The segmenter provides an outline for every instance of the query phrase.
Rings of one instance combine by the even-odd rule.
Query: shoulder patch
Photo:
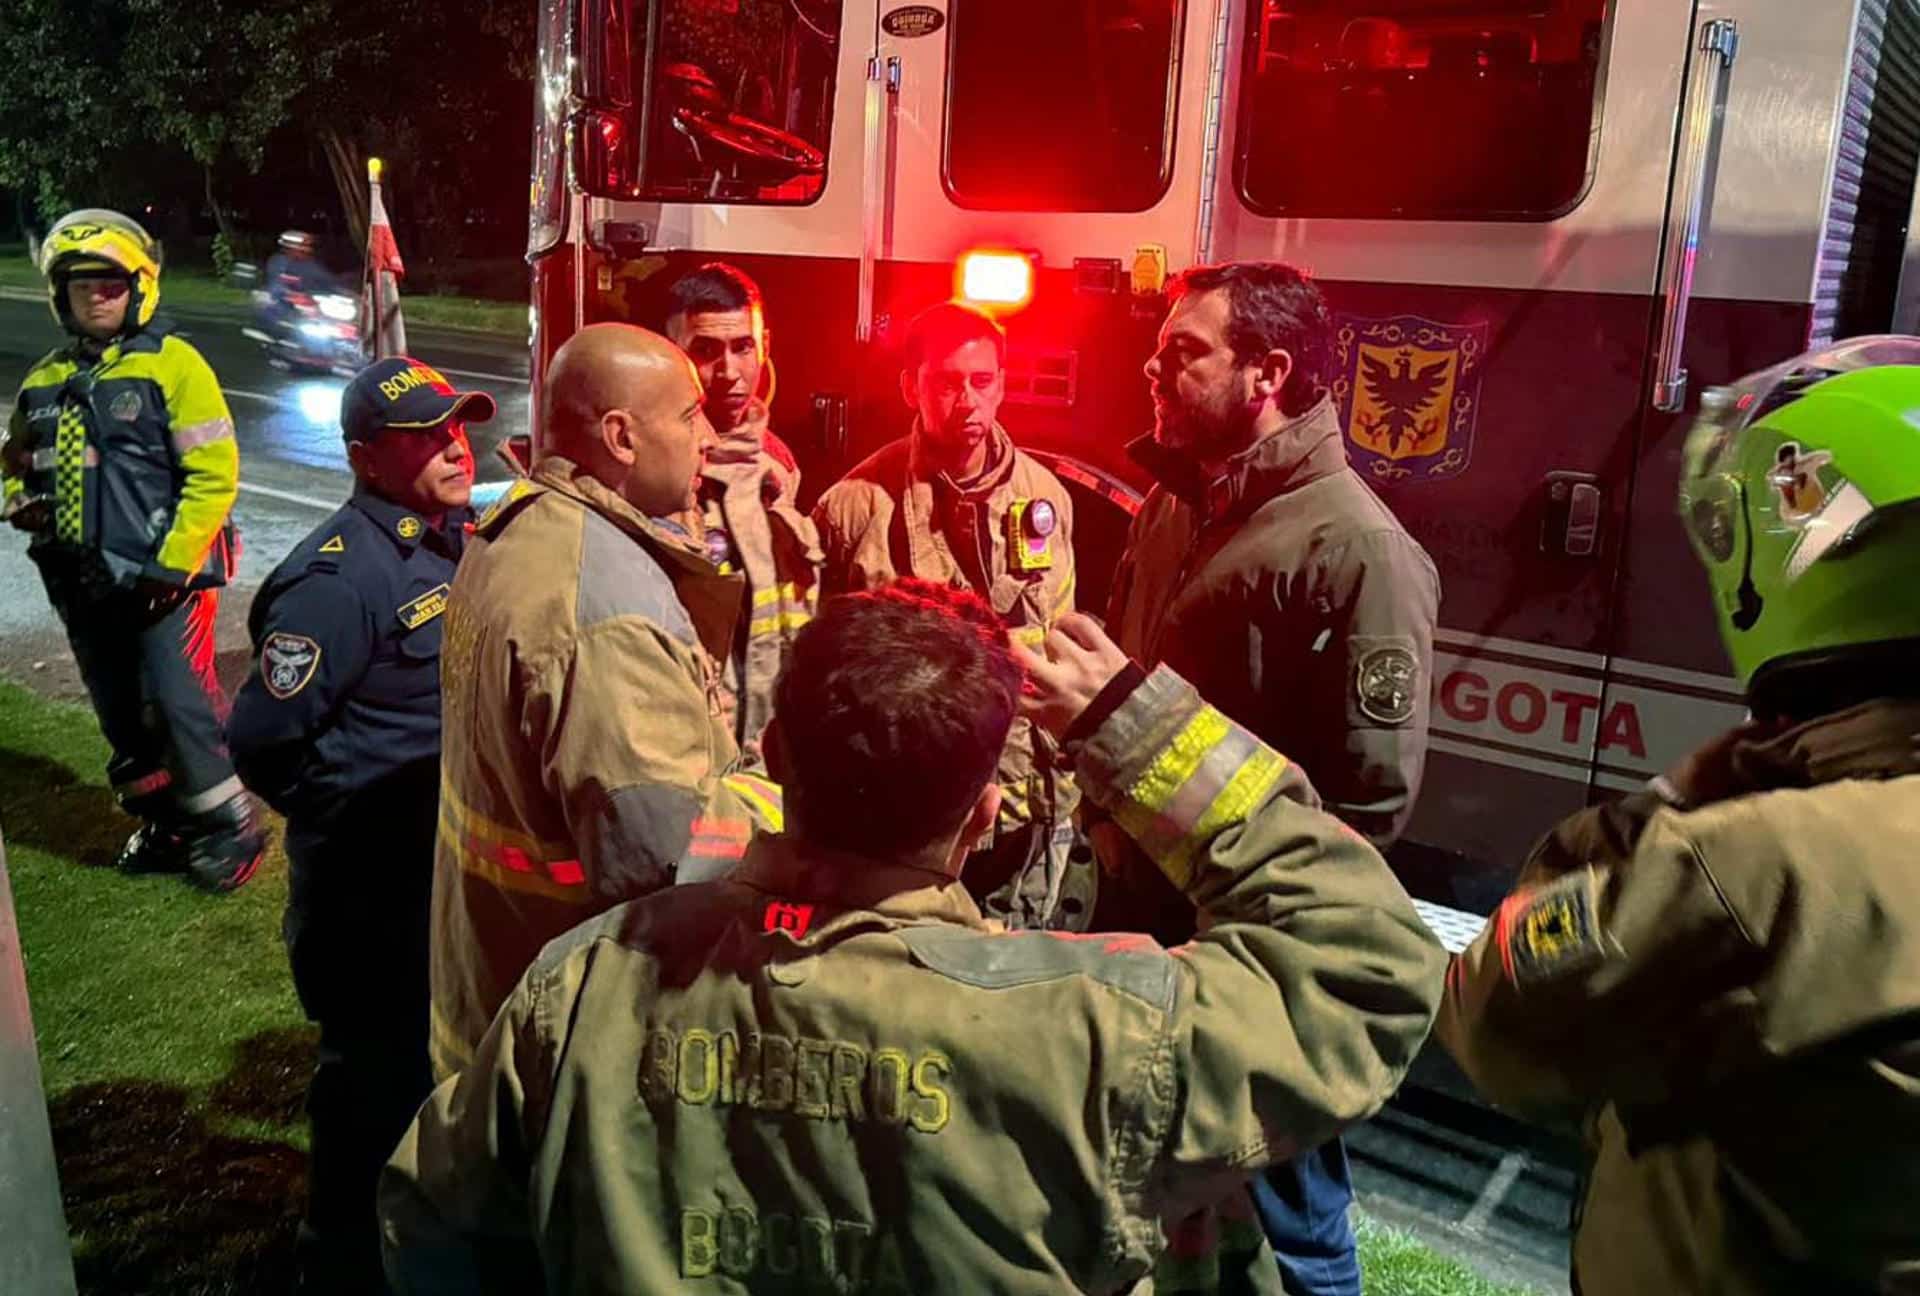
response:
[[[336,534],[319,546],[317,552],[323,554],[334,554],[343,553],[347,550],[342,535]]]
[[[1355,668],[1355,687],[1358,706],[1364,716],[1381,725],[1398,726],[1406,723],[1414,715],[1419,692],[1423,684],[1417,659],[1409,648],[1396,644],[1389,644],[1368,649],[1357,657]]]
[[[1589,867],[1559,879],[1550,885],[1509,896],[1495,918],[1498,945],[1509,981],[1522,987],[1590,968],[1606,958],[1606,949],[1596,916],[1600,874]]]
[[[943,925],[905,928],[896,932],[916,962],[949,978],[980,989],[1007,989],[1083,975],[1140,1000],[1160,1012],[1171,1011],[1176,977],[1171,955],[1149,937],[1120,933],[1081,935],[1033,931],[987,934]]]
[[[447,583],[443,583],[399,607],[396,612],[407,629],[411,630],[441,615],[446,609],[451,586]]]
[[[260,670],[263,683],[272,696],[281,700],[290,699],[310,683],[316,672],[322,653],[320,645],[308,636],[277,630],[266,638],[261,649]]]

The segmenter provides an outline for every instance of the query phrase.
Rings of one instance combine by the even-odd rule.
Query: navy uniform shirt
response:
[[[438,530],[417,514],[361,489],[278,565],[257,594],[248,617],[255,662],[234,703],[228,735],[236,766],[245,784],[288,818],[290,833],[325,833],[357,800],[398,780],[422,787],[430,798],[436,789],[441,727],[438,671],[446,600],[471,515],[468,509],[451,510]]]

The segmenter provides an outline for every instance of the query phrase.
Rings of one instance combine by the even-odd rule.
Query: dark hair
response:
[[[794,641],[789,662],[776,683],[775,698],[787,810],[797,834],[810,844],[881,860],[904,860],[959,826],[994,773],[1014,716],[1024,675],[1006,642],[1005,626],[986,603],[972,592],[907,578],[883,589],[830,597]]]
[[[1281,394],[1281,411],[1291,415],[1305,412],[1320,399],[1325,390],[1332,357],[1333,327],[1325,299],[1307,274],[1283,262],[1230,262],[1189,268],[1173,277],[1168,290],[1170,303],[1190,293],[1226,290],[1229,307],[1228,341],[1239,365],[1253,364],[1273,349],[1286,350],[1294,363]]]
[[[932,360],[945,356],[962,346],[977,340],[993,341],[999,363],[1005,364],[1006,336],[1000,325],[982,310],[949,300],[926,309],[914,318],[907,328],[902,348],[902,365],[910,373]]]
[[[665,319],[670,320],[675,316],[749,309],[764,310],[763,298],[758,285],[742,271],[725,262],[711,262],[698,267],[675,282],[668,290]]]

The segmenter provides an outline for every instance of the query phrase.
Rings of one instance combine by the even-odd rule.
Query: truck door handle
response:
[[[1587,473],[1556,471],[1546,476],[1546,506],[1539,546],[1543,553],[1582,558],[1593,556],[1598,551],[1602,517],[1603,495],[1596,476]]]
[[[1717,18],[1702,25],[1688,77],[1673,195],[1666,225],[1662,273],[1663,308],[1654,373],[1652,404],[1656,410],[1675,412],[1684,408],[1688,376],[1682,360],[1698,245],[1707,226],[1710,196],[1723,126],[1730,72],[1738,46],[1736,22]]]

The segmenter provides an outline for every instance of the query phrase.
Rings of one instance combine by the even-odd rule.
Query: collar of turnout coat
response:
[[[1184,455],[1159,445],[1151,433],[1128,444],[1129,456],[1148,470],[1170,494],[1195,508],[1208,524],[1241,519],[1269,499],[1347,469],[1348,465],[1342,434],[1332,397],[1329,393],[1307,411],[1287,420],[1235,457],[1211,481],[1204,479],[1198,466]]]
[[[1814,786],[1846,779],[1882,779],[1920,773],[1920,700],[1901,699],[1870,702],[1804,723],[1779,734],[1746,740],[1737,745],[1731,761],[1736,776],[1748,791]]]

